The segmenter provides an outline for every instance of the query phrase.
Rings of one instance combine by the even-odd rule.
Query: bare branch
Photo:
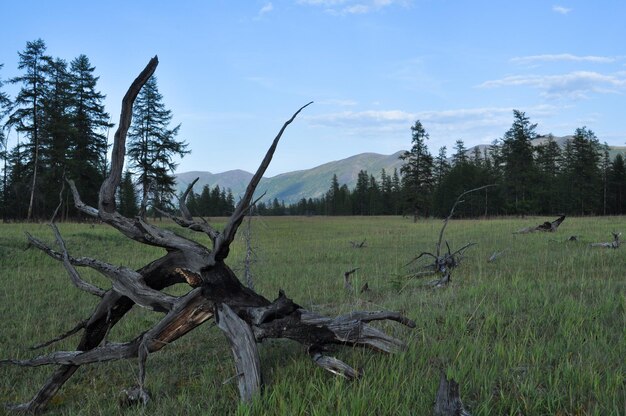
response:
[[[237,230],[250,206],[254,193],[258,184],[270,163],[279,141],[288,125],[294,120],[301,111],[313,102],[309,102],[294,113],[290,119],[286,121],[272,143],[259,167],[248,185],[245,194],[238,204],[224,229],[223,233],[216,239],[211,257],[212,261],[221,261],[227,257],[229,251],[229,247],[233,240]]]
[[[82,279],[70,260],[68,252],[66,248],[65,243],[57,227],[53,222],[50,226],[55,234],[56,240],[62,250],[63,262],[65,268],[72,282],[77,288],[97,296],[103,297],[106,291],[94,285],[87,282]]]
[[[190,222],[193,222],[193,217],[188,208],[186,204],[186,200],[188,196],[199,179],[199,177],[197,177],[189,184],[183,194],[179,199],[179,206],[182,218]]]
[[[68,331],[50,340],[40,344],[30,347],[31,351],[45,347],[62,340],[76,333],[85,327],[88,321],[89,320],[85,320],[80,322],[74,327]]]
[[[361,372],[356,370],[342,361],[334,357],[325,356],[321,353],[319,348],[313,347],[309,349],[309,354],[314,363],[326,370],[349,380],[355,379],[361,376]]]
[[[85,204],[82,200],[79,193],[73,180],[67,178],[67,181],[70,187],[74,200],[75,207],[84,213],[93,217],[98,217],[98,210],[95,208]]]
[[[145,68],[133,82],[129,88],[122,101],[122,106],[118,128],[114,136],[114,142],[111,159],[111,168],[109,176],[105,179],[100,189],[99,196],[99,206],[98,208],[100,212],[112,213],[116,210],[115,197],[115,193],[121,179],[124,161],[126,153],[126,141],[127,133],[132,121],[132,110],[133,104],[142,87],[149,79],[153,74],[158,64],[158,57],[154,56],[149,62]]]
[[[459,203],[463,202],[461,199],[467,194],[495,186],[495,184],[486,185],[466,191],[459,195],[453,205],[448,216],[444,221],[444,223],[440,231],[439,238],[436,247],[436,258],[440,257],[440,253],[441,245],[443,238],[444,232],[449,220],[451,219],[454,214],[454,210]]]
[[[26,234],[29,243],[42,251],[46,254],[55,259],[63,262],[73,284],[80,289],[100,297],[104,296],[105,290],[84,281],[73,267],[71,265],[88,266],[88,259],[84,258],[74,258],[67,254],[62,238],[59,243],[64,253],[60,253],[52,249],[40,240],[37,239],[28,233]],[[59,241],[60,235],[59,234],[56,241]],[[58,230],[56,230],[54,234],[58,234]],[[54,230],[56,226],[51,225]],[[67,263],[69,263],[69,269]]]

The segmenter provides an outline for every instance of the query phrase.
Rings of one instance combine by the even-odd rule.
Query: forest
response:
[[[407,215],[416,218],[441,217],[446,215],[455,198],[464,191],[486,185],[493,185],[479,193],[471,194],[457,212],[458,217],[476,217],[540,215],[561,213],[571,215],[620,215],[626,212],[626,168],[623,155],[619,153],[612,157],[607,144],[602,144],[593,131],[585,126],[577,128],[566,143],[558,144],[551,135],[539,136],[537,127],[523,111],[513,110],[512,126],[489,146],[468,151],[462,139],[457,140],[450,158],[446,147],[440,148],[435,157],[428,149],[429,134],[419,119],[411,128],[411,149],[402,156],[404,163],[401,169],[390,172],[359,172],[355,189],[339,183],[336,175],[329,179],[329,189],[322,197],[303,198],[295,204],[287,205],[277,199],[259,201],[256,206],[259,215]],[[104,96],[97,88],[98,77],[87,56],[81,55],[69,61],[47,55],[45,42],[39,39],[28,43],[24,50],[18,53],[20,74],[3,82],[0,76],[0,168],[2,172],[0,207],[3,220],[29,220],[49,218],[59,204],[59,198],[64,202],[60,219],[82,219],[82,214],[73,207],[68,190],[64,186],[64,177],[73,179],[87,204],[96,202],[98,187],[107,173],[108,133],[113,124],[103,105]],[[176,203],[174,170],[178,167],[176,159],[189,153],[186,142],[177,138],[180,126],[172,124],[173,112],[166,108],[158,88],[156,77],[152,77],[140,91],[133,113],[133,121],[129,131],[129,148],[127,164],[117,197],[120,212],[125,215],[159,215],[173,211]],[[188,203],[191,214],[201,216],[224,216],[232,214],[237,196],[229,190],[216,186],[190,192]],[[2,89],[7,83],[19,86],[19,91],[13,99]],[[533,147],[532,140],[540,137],[544,139],[542,144]],[[16,137],[15,144],[9,147],[9,137]]]

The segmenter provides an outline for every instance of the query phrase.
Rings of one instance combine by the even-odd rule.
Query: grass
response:
[[[301,345],[285,340],[270,340],[259,345],[266,391],[250,405],[239,405],[236,383],[223,383],[235,374],[230,351],[220,331],[209,323],[147,359],[147,384],[154,398],[147,408],[127,409],[123,414],[350,415],[430,415],[441,369],[460,383],[462,400],[473,415],[626,415],[626,257],[624,251],[588,247],[590,242],[611,241],[611,231],[626,231],[626,218],[568,218],[555,234],[512,235],[512,231],[545,220],[536,218],[479,221],[451,220],[445,235],[453,248],[475,241],[446,289],[431,289],[424,284],[428,278],[411,279],[405,264],[422,251],[433,251],[442,222],[435,220],[414,223],[398,217],[302,218],[254,218],[253,241],[259,258],[253,269],[256,289],[272,300],[281,288],[302,307],[331,315],[353,310],[399,309],[418,323],[414,331],[389,322],[382,327],[408,343],[407,352],[390,356],[363,349],[339,348],[335,356],[364,371],[364,377],[351,383],[335,377],[312,364]],[[24,230],[51,242],[53,238],[47,226],[30,224],[0,225],[0,357],[26,358],[38,354],[26,348],[60,334],[91,314],[97,300],[73,288],[61,265],[35,249],[25,250]],[[50,414],[85,415],[122,413],[116,402],[121,390],[136,383],[136,359],[85,366],[63,387],[50,406]],[[89,256],[137,268],[156,258],[162,251],[129,241],[104,225],[60,224],[71,254]],[[4,365],[0,367],[0,403],[29,400],[51,372],[51,368],[20,368]],[[128,340],[152,325],[160,316],[138,308],[113,330],[112,340]],[[348,294],[343,288],[342,273],[359,266],[352,285],[359,289],[366,281],[371,290],[364,294]],[[241,269],[245,245],[238,239],[229,257],[230,267]],[[44,351],[75,349],[76,335]],[[107,280],[85,269],[84,278],[106,287]],[[353,250],[348,242],[366,240],[367,248]],[[495,251],[506,250],[493,264],[485,261]],[[580,242],[564,242],[571,235],[580,235]],[[184,286],[172,288],[171,293],[184,293]],[[192,236],[208,244],[201,235]]]

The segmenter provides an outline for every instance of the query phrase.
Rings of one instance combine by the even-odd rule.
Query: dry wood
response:
[[[308,104],[299,109],[283,126],[270,147],[223,231],[219,233],[207,224],[194,221],[184,202],[194,183],[187,188],[180,201],[181,220],[177,222],[183,227],[206,233],[214,246],[210,249],[197,242],[150,224],[141,218],[128,219],[116,211],[115,192],[120,183],[125,153],[125,142],[132,115],[132,105],[140,89],[153,73],[158,63],[156,56],[134,81],[125,96],[113,147],[111,169],[100,189],[97,208],[84,204],[73,181],[68,180],[76,207],[81,211],[109,225],[133,241],[163,249],[163,256],[135,271],[87,257],[75,257],[70,255],[57,229],[53,229],[61,251],[57,251],[35,237],[27,236],[31,244],[63,264],[74,284],[82,290],[98,295],[101,299],[92,314],[69,331],[46,344],[82,331],[76,350],[54,352],[30,359],[6,359],[0,363],[29,367],[47,365],[59,366],[29,402],[10,407],[17,411],[36,413],[44,410],[54,395],[81,365],[137,357],[139,385],[126,390],[124,404],[147,403],[149,398],[146,386],[146,358],[217,315],[219,328],[224,331],[233,351],[242,400],[247,401],[260,389],[261,375],[256,343],[268,338],[288,338],[303,344],[312,354],[315,363],[348,379],[358,374],[348,366],[321,353],[326,345],[346,345],[367,347],[386,352],[402,351],[406,346],[403,342],[369,325],[372,320],[392,320],[412,328],[416,324],[396,312],[355,312],[334,318],[325,317],[303,309],[282,293],[273,301],[244,286],[224,261],[238,228],[249,209],[257,186],[271,160],[279,140],[286,128]],[[136,304],[164,314],[153,327],[126,342],[103,342],[113,328]],[[111,288],[105,291],[82,280],[75,267],[88,267],[98,271],[111,281]],[[182,296],[166,295],[162,290],[177,283],[188,283],[190,291]]]
[[[445,253],[441,254],[441,247],[445,230],[449,221],[453,216],[456,208],[458,204],[464,202],[462,198],[470,193],[489,188],[495,186],[495,184],[489,184],[463,192],[456,199],[448,215],[444,220],[436,246],[435,254],[428,252],[423,252],[410,261],[406,266],[411,264],[425,256],[433,257],[433,262],[424,267],[432,270],[432,272],[440,275],[440,278],[431,282],[430,285],[436,287],[443,287],[451,281],[450,277],[451,271],[459,265],[463,257],[465,250],[477,243],[469,243],[463,246],[459,249],[453,252],[447,241],[445,242],[447,250]],[[415,273],[411,277],[417,277],[423,273]]]
[[[524,234],[536,232],[556,232],[561,223],[565,220],[566,216],[562,215],[552,222],[548,221],[533,227],[529,227],[523,228],[513,233],[515,234]]]
[[[350,282],[350,276],[358,270],[359,269],[358,267],[345,272],[344,271],[343,277],[344,275],[344,288],[350,292],[354,290],[352,285]]]
[[[621,243],[621,231],[620,233],[612,232],[613,237],[613,241],[609,242],[593,243],[590,244],[591,247],[603,247],[607,248],[616,249],[620,247]]]
[[[442,370],[440,378],[440,381],[437,393],[433,412],[435,416],[471,416],[469,412],[464,407],[460,398],[458,383],[453,379],[447,380],[444,372]]]
[[[350,241],[351,247],[354,248],[362,248],[367,247],[366,244],[366,239],[363,240],[359,242],[357,241]]]

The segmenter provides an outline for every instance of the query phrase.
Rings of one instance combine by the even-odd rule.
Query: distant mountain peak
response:
[[[322,196],[329,189],[333,174],[337,175],[340,184],[346,184],[350,189],[355,186],[359,171],[364,170],[378,178],[383,168],[390,174],[395,169],[399,169],[403,162],[398,157],[405,151],[399,151],[389,155],[368,152],[351,156],[347,158],[328,162],[313,168],[284,173],[269,178],[263,177],[257,189],[261,192],[266,192],[265,200],[271,200],[275,198],[288,204],[296,202],[303,198],[314,198]],[[246,187],[253,174],[240,169],[236,169],[216,174],[208,172],[194,171],[176,174],[177,191],[182,192],[196,177],[200,178],[193,190],[198,194],[206,184],[213,189],[217,184],[221,188],[230,188],[236,199],[245,192]]]

